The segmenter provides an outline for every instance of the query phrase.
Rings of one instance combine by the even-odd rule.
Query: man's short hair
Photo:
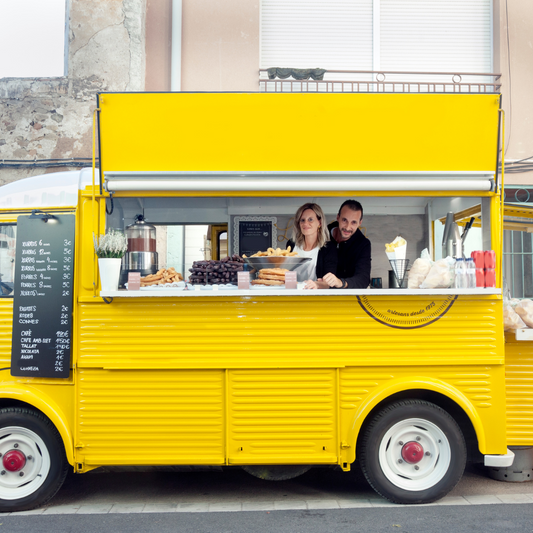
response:
[[[363,208],[360,202],[350,199],[351,200],[346,200],[341,206],[339,210],[338,215],[340,216],[342,209],[346,206],[348,206],[351,210],[356,211],[360,211],[361,213],[361,220],[363,217]]]

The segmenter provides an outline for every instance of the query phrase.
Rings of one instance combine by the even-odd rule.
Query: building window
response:
[[[519,298],[533,298],[533,187],[512,185],[505,188],[504,193],[505,211],[504,222],[509,229],[512,223],[519,227],[515,230],[504,230],[503,245],[503,273],[512,297]],[[515,205],[521,212],[511,211]],[[508,166],[513,170],[513,163]]]
[[[510,293],[513,298],[533,298],[533,234],[520,231],[504,231],[503,274],[507,283]]]
[[[0,0],[0,59],[0,78],[9,77],[60,77],[66,74],[65,60],[67,7],[66,0]]]
[[[492,71],[492,0],[313,0],[261,0],[261,68],[281,67],[292,68],[319,68],[331,70],[366,70],[444,72],[466,72],[487,73]]]

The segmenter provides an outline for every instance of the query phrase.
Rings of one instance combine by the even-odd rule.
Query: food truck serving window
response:
[[[140,271],[143,277],[163,269],[175,269],[186,281],[189,277],[192,284],[211,284],[206,275],[200,280],[198,268],[209,268],[213,265],[196,265],[192,263],[225,258],[212,255],[213,245],[211,227],[225,228],[227,233],[227,247],[224,255],[243,255],[241,244],[245,244],[250,233],[258,244],[256,248],[245,250],[247,256],[270,247],[284,249],[292,238],[295,213],[299,207],[309,201],[309,196],[226,196],[184,197],[162,194],[157,196],[115,196],[113,210],[106,216],[106,228],[121,228],[129,235],[129,228],[135,228],[136,232],[146,233],[147,248],[129,250],[123,264],[121,288],[125,287],[129,272]],[[364,214],[360,230],[372,243],[372,278],[381,278],[382,289],[397,288],[391,281],[391,265],[385,251],[385,243],[390,243],[400,234],[407,242],[407,257],[411,265],[427,248],[435,261],[441,258],[442,225],[437,221],[451,211],[456,212],[478,206],[481,212],[487,198],[470,196],[397,196],[376,193],[372,196],[356,196],[363,206]],[[490,213],[485,209],[483,217],[469,233],[465,250],[491,249],[490,232]],[[322,207],[328,224],[335,223],[340,205],[348,198],[341,196],[313,196],[312,200]],[[260,231],[242,233],[243,224],[266,224]],[[224,277],[224,283],[236,283],[236,275]],[[136,222],[140,216],[145,219],[141,225]]]

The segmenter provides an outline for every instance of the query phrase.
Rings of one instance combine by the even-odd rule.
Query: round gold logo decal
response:
[[[378,298],[363,296],[357,296],[357,300],[362,308],[371,318],[384,325],[395,328],[404,329],[413,329],[427,326],[443,317],[452,306],[459,295],[448,295],[441,298],[436,297],[425,299],[398,299]]]

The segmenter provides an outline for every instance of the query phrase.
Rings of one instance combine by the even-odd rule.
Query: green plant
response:
[[[93,236],[95,252],[98,258],[122,258],[127,250],[127,242],[126,237],[123,232],[115,229],[108,229],[106,235],[100,235],[98,241],[94,233]]]

